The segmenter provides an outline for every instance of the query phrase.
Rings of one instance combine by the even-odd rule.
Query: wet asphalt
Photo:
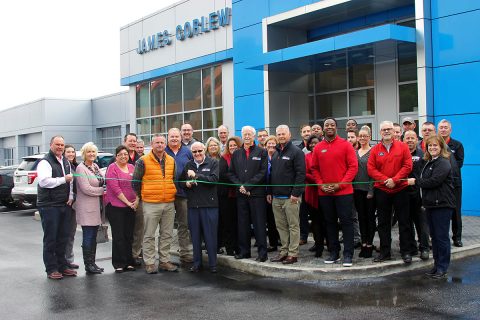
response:
[[[134,272],[115,274],[110,262],[111,243],[99,244],[97,264],[107,269],[103,275],[87,276],[81,267],[78,277],[55,281],[46,279],[42,259],[42,232],[40,223],[32,219],[33,211],[7,211],[0,207],[0,319],[228,319],[432,319],[480,319],[480,256],[452,262],[447,280],[429,280],[423,274],[426,270],[409,272],[397,275],[373,279],[340,281],[290,281],[257,277],[223,268],[216,274],[210,274],[207,270],[194,275],[183,268],[180,272],[147,275],[142,268]],[[75,248],[76,262],[82,262],[80,248],[81,232],[77,232]]]

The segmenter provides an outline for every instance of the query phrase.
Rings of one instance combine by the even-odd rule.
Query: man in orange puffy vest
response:
[[[159,261],[158,270],[163,271],[177,271],[177,267],[170,262],[170,256],[169,252],[173,237],[173,230],[175,213],[174,200],[175,202],[176,188],[174,183],[175,173],[175,160],[165,152],[166,143],[166,139],[163,135],[157,134],[152,137],[151,148],[153,149],[147,154],[143,156],[136,162],[132,185],[137,194],[142,200],[144,220],[143,257],[145,264],[145,269],[148,274],[153,274],[157,273],[157,269],[155,265],[155,233],[158,226],[159,228],[159,240],[158,245]]]

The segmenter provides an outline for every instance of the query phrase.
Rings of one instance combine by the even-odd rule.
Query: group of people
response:
[[[381,262],[391,259],[391,231],[393,219],[398,219],[401,257],[405,263],[410,263],[413,255],[420,253],[421,259],[428,259],[431,239],[435,265],[429,276],[442,279],[447,272],[450,254],[449,225],[452,220],[454,246],[461,246],[461,184],[460,169],[463,164],[463,145],[450,137],[452,125],[446,120],[440,120],[438,136],[433,123],[427,122],[422,125],[423,140],[418,142],[412,118],[404,118],[404,132],[398,135],[392,122],[386,120],[380,124],[381,142],[371,147],[371,130],[367,125],[358,129],[355,120],[347,121],[347,139],[339,138],[336,119],[326,118],[323,125],[301,126],[302,143],[298,146],[293,144],[290,129],[287,125],[277,126],[274,136],[247,125],[241,128],[241,137],[230,136],[228,128],[223,125],[218,128],[218,138],[210,137],[205,144],[194,139],[192,126],[187,124],[169,130],[167,137],[157,133],[151,137],[151,152],[144,154],[144,144],[132,133],[126,134],[123,145],[116,148],[114,157],[104,176],[95,163],[98,150],[92,142],[86,143],[81,150],[83,162],[77,165],[73,146],[66,146],[62,136],[52,137],[49,152],[38,166],[38,205],[44,231],[44,261],[48,278],[55,279],[76,275],[72,251],[77,222],[83,230],[82,250],[86,273],[95,274],[105,271],[95,264],[97,229],[104,221],[102,212],[106,213],[112,232],[112,264],[116,273],[134,270],[143,263],[148,274],[164,271],[178,271],[179,264],[170,260],[170,249],[174,236],[174,222],[177,222],[180,264],[189,265],[192,273],[203,269],[202,250],[206,249],[208,256],[208,268],[213,273],[217,272],[217,254],[225,253],[239,259],[251,258],[253,236],[257,250],[256,262],[266,262],[269,252],[279,251],[269,261],[292,265],[298,261],[299,247],[307,242],[308,234],[312,231],[315,243],[309,250],[321,258],[326,243],[329,254],[323,261],[328,264],[341,261],[340,230],[343,238],[343,267],[353,265],[354,250],[357,245],[361,247],[359,258],[372,258],[374,249],[373,241],[376,230],[380,239],[379,253],[372,261]],[[415,229],[418,236],[419,246],[415,240]],[[159,261],[156,265],[157,250]]]

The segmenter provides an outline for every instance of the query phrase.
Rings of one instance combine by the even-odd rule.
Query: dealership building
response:
[[[134,131],[148,143],[152,134],[163,133],[186,122],[192,123],[195,138],[204,140],[213,135],[220,124],[227,124],[232,134],[238,134],[242,126],[251,125],[257,128],[267,128],[272,134],[278,124],[288,124],[297,139],[299,127],[305,123],[321,123],[327,117],[336,117],[339,127],[344,127],[347,119],[354,118],[359,125],[368,124],[372,129],[374,139],[378,139],[379,123],[385,119],[401,123],[404,117],[412,117],[418,124],[428,120],[437,123],[444,117],[452,122],[453,137],[463,142],[465,149],[463,173],[464,195],[463,214],[480,215],[480,205],[475,202],[475,178],[480,176],[480,156],[472,135],[467,133],[472,125],[480,122],[480,107],[475,94],[480,78],[480,34],[480,2],[468,0],[289,0],[184,0],[122,27],[120,31],[121,84],[129,88],[126,92],[84,101],[46,99],[0,112],[4,124],[0,130],[0,162],[14,162],[28,152],[48,149],[48,138],[55,132],[62,133],[80,146],[82,141],[93,140],[104,150],[111,150],[126,132]],[[33,124],[18,123],[16,114],[27,111]],[[78,112],[78,117],[66,124],[62,113]]]

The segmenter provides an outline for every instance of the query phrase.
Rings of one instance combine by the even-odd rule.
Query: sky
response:
[[[76,1],[54,0],[25,0],[21,1],[8,1],[1,4],[0,15],[0,110],[45,98],[90,99],[126,90],[129,88],[120,86],[120,28],[145,16],[179,1],[177,0],[90,0]]]

